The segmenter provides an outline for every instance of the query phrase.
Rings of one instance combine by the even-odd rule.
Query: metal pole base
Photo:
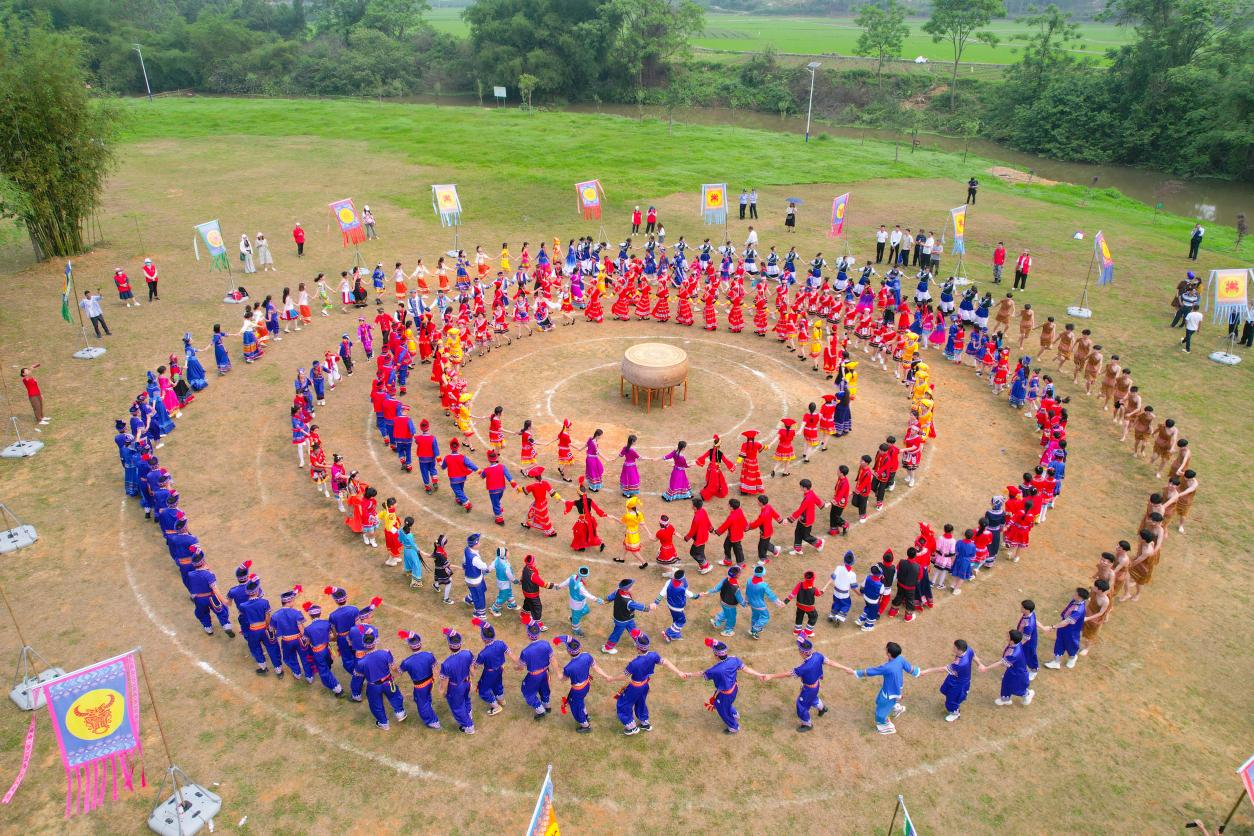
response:
[[[106,349],[101,346],[89,346],[74,352],[73,356],[78,359],[90,360],[98,358],[106,353]]]
[[[5,458],[21,458],[33,456],[44,447],[44,442],[37,440],[20,440],[0,450],[0,457]]]
[[[49,666],[46,659],[30,646],[24,646],[19,655],[15,677],[15,684],[9,695],[11,700],[23,711],[33,711],[45,705],[44,691],[40,686],[44,683],[65,675],[64,669]],[[43,669],[36,673],[32,668],[35,661],[43,664]]]
[[[1088,319],[1092,317],[1092,312],[1090,308],[1079,306],[1069,306],[1067,309],[1067,313],[1071,316],[1082,319]]]
[[[0,532],[0,554],[12,552],[31,545],[38,539],[36,529],[29,525],[20,525]]]
[[[1209,355],[1209,359],[1223,365],[1234,366],[1240,363],[1242,359],[1240,356],[1223,351],[1215,351]]]
[[[233,294],[227,294],[222,301],[226,304],[241,304],[249,301],[249,297],[235,298]]]
[[[191,782],[179,767],[173,765],[166,771],[173,788],[173,794],[156,805],[148,819],[148,826],[153,832],[167,836],[192,836],[208,824],[221,810],[222,802],[220,797],[204,788]]]

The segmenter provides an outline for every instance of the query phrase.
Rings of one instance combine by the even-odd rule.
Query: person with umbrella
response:
[[[801,199],[793,197],[786,198],[787,205],[785,213],[785,227],[788,232],[795,233],[797,206],[803,203]]]

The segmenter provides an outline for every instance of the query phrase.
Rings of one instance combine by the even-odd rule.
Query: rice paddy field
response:
[[[706,14],[706,30],[692,38],[692,45],[705,50],[738,53],[760,52],[769,46],[782,53],[819,56],[828,55],[852,56],[861,31],[850,17],[770,16],[711,12]],[[1009,64],[1017,61],[1030,29],[1020,21],[997,20],[985,29],[998,35],[1001,41],[995,48],[973,40],[964,51],[964,60],[972,63]],[[1103,62],[1106,51],[1131,41],[1133,33],[1129,29],[1111,24],[1085,22],[1080,25],[1080,39],[1070,45],[1076,55]],[[952,53],[947,42],[934,43],[929,35],[922,31],[923,19],[915,18],[907,21],[910,30],[901,57],[907,61],[921,56],[932,62],[952,61]],[[462,9],[438,8],[426,13],[426,19],[438,30],[460,35],[468,34],[468,27],[461,17]]]

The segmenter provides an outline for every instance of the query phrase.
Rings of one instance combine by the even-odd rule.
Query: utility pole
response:
[[[133,50],[137,52],[139,59],[147,93],[147,97],[150,102],[152,101],[152,94],[142,54],[142,49],[140,44],[133,44],[132,46]]]
[[[820,62],[811,62],[806,65],[811,74],[811,81],[807,111],[807,118],[805,136],[805,142],[808,143],[810,134],[813,96],[814,91],[816,70],[821,66]]]

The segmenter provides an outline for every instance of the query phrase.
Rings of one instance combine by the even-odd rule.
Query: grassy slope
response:
[[[731,51],[759,51],[769,44],[783,53],[852,55],[860,31],[851,18],[766,16],[728,13],[706,13],[706,31],[692,39],[694,46]],[[986,28],[1000,37],[1002,43],[995,48],[976,42],[970,43],[964,54],[964,60],[979,63],[1013,63],[1023,41],[1014,39],[1027,33],[1027,27],[1018,21],[1001,20]],[[1100,59],[1108,48],[1116,47],[1130,40],[1131,32],[1115,25],[1086,22],[1081,25],[1081,39],[1074,47],[1075,53]],[[911,19],[908,23],[911,30],[903,49],[903,57],[912,58],[921,54],[932,61],[950,60],[951,54],[947,43],[934,43],[921,28],[923,19]],[[465,36],[468,29],[459,9],[434,9],[425,16],[437,30]]]

